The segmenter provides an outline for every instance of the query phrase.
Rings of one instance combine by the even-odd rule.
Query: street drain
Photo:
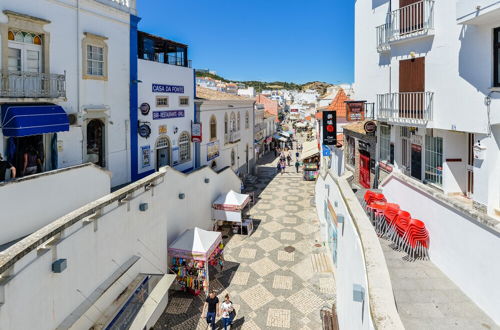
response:
[[[314,244],[314,246],[318,248],[321,247],[322,247],[322,245],[318,243]]]
[[[283,249],[288,253],[291,253],[295,251],[295,248],[292,246],[288,246]]]
[[[229,237],[227,235],[223,235],[222,238],[222,239],[226,239]]]

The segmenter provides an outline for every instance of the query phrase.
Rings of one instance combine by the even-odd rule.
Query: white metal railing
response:
[[[229,141],[230,143],[234,143],[240,140],[241,139],[241,135],[240,131],[231,131],[229,135]]]
[[[387,23],[381,25],[376,28],[377,40],[377,50],[380,52],[386,51],[390,48],[388,43],[420,35],[428,34],[429,30],[434,29],[434,0],[423,0],[418,2],[402,7],[389,13],[387,19]]]
[[[402,92],[400,93],[390,93],[377,95],[377,118],[380,120],[385,120],[395,122],[421,124],[425,124],[433,119],[433,92]]]
[[[19,98],[57,98],[66,96],[66,74],[54,74],[30,72],[4,71],[0,71],[0,97]]]

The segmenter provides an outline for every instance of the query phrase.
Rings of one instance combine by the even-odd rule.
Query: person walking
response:
[[[16,177],[16,169],[11,163],[6,160],[3,160],[3,158],[1,154],[0,155],[0,182],[5,181],[6,171],[9,170],[11,171],[10,175],[11,179],[17,178]]]
[[[285,173],[286,169],[286,164],[285,160],[281,160],[280,164],[281,166],[281,174],[283,175]]]
[[[227,330],[227,327],[231,325],[233,320],[235,316],[235,313],[233,305],[228,294],[226,294],[223,302],[221,305],[221,313],[223,322],[224,330]]]
[[[206,311],[205,317],[207,322],[210,327],[211,324],[212,330],[216,330],[216,315],[218,318],[219,314],[218,307],[219,303],[219,299],[216,295],[214,290],[211,290],[208,297],[207,296],[206,301],[204,307],[204,311]]]
[[[300,163],[298,159],[297,159],[295,163],[296,173],[300,173],[299,172]]]
[[[292,159],[292,158],[290,154],[291,153],[288,153],[287,158],[287,162],[289,167]]]
[[[278,160],[277,165],[276,170],[277,168],[277,173],[280,173],[281,171],[281,162],[279,161]]]

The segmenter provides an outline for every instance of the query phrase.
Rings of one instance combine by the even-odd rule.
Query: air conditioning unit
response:
[[[78,118],[76,114],[68,114],[68,116],[69,124],[72,125],[72,126],[77,124],[78,122]]]

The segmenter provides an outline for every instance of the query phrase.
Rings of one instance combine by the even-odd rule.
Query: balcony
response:
[[[477,0],[473,1],[467,0],[459,0],[456,5],[456,9],[457,21],[459,24],[482,25],[496,24],[500,17],[500,2],[496,0]]]
[[[380,52],[386,52],[390,50],[391,43],[393,43],[417,37],[429,35],[434,28],[434,0],[423,0],[407,6],[402,7],[389,13],[387,17],[387,23],[381,25],[376,27],[377,51]]]
[[[229,133],[229,143],[235,143],[241,140],[241,135],[240,131],[233,131]]]
[[[433,119],[433,92],[403,92],[401,93],[390,93],[377,95],[377,109],[378,107],[377,119],[397,124],[407,124],[424,126]]]
[[[54,74],[29,72],[0,71],[0,98],[62,98],[66,97],[66,74]]]

